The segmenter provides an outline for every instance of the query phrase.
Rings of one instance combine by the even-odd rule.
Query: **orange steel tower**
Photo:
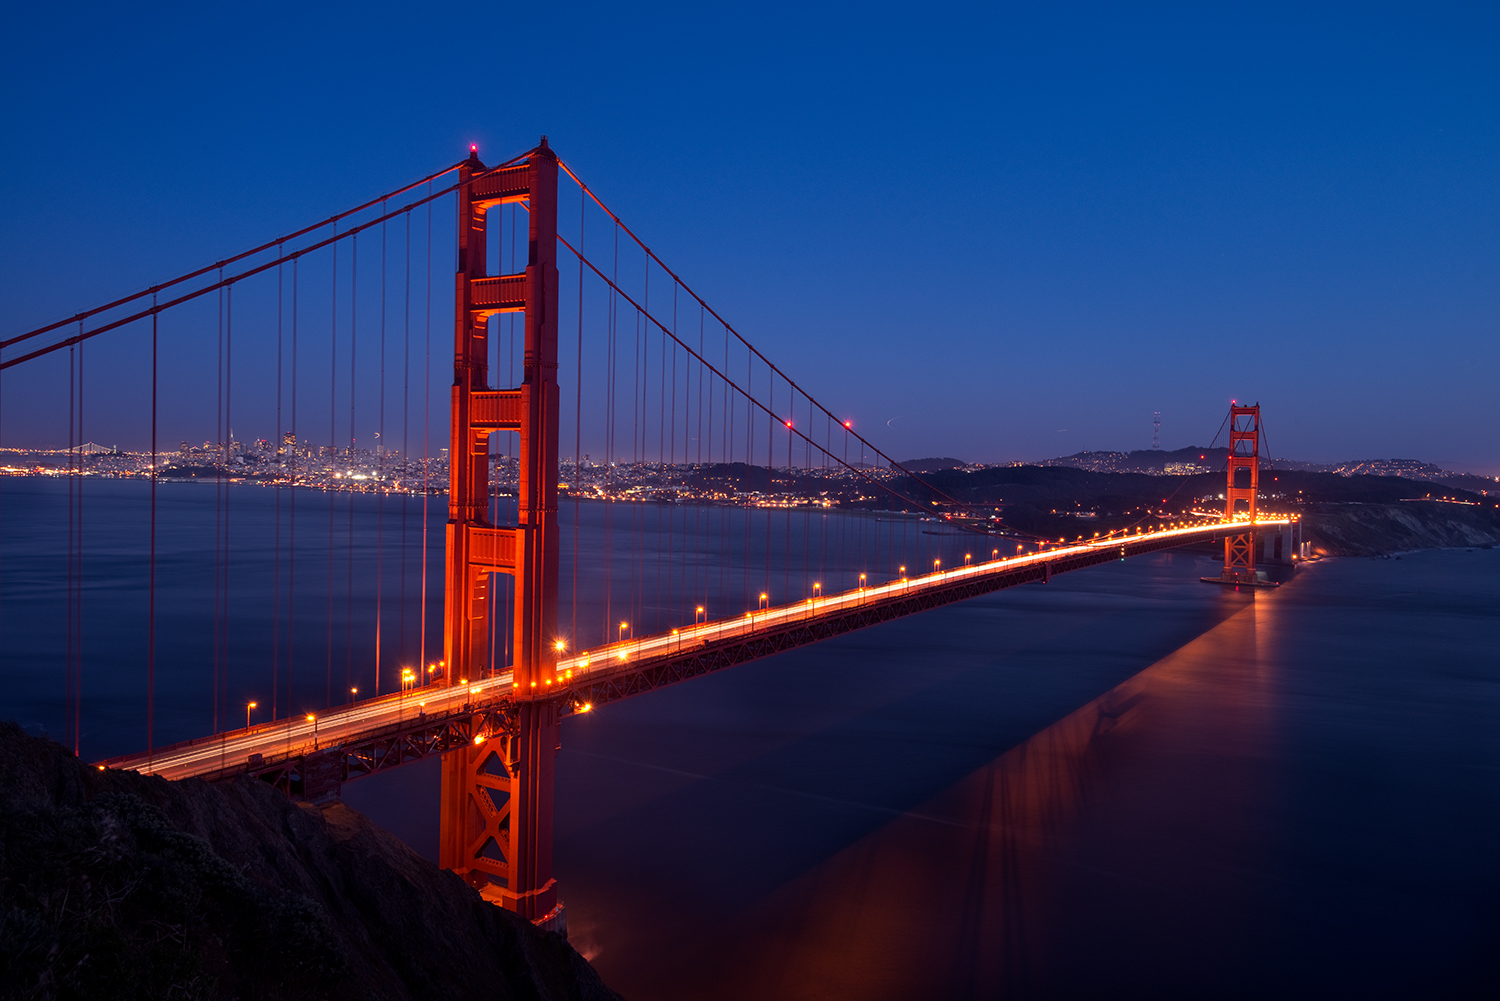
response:
[[[1254,522],[1258,487],[1258,452],[1260,421],[1260,406],[1230,406],[1230,441],[1227,472],[1226,505],[1226,519],[1247,517]],[[1254,583],[1256,578],[1253,528],[1246,532],[1226,537],[1224,562],[1221,579],[1238,583]]]
[[[440,864],[460,874],[490,899],[537,923],[563,931],[565,923],[552,874],[553,777],[559,709],[548,697],[557,659],[558,546],[556,493],[559,412],[557,376],[558,273],[556,265],[557,159],[544,138],[519,164],[490,170],[473,154],[460,169],[458,251],[444,621],[445,681],[455,686],[505,669],[489,662],[491,577],[500,573],[514,576],[513,668],[517,711],[512,725],[481,743],[445,754],[442,760]],[[487,210],[508,203],[525,205],[529,218],[528,260],[523,274],[486,275]],[[496,431],[518,431],[520,454],[518,525],[503,528],[489,523],[489,436]],[[504,312],[525,313],[524,377],[517,389],[491,389],[487,373],[489,317]]]

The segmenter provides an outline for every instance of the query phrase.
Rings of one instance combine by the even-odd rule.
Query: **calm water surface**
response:
[[[1212,562],[1180,551],[1111,564],[927,613],[607,707],[563,724],[557,795],[557,869],[574,942],[629,999],[1112,997],[1500,997],[1500,736],[1500,550],[1314,563],[1278,592],[1238,593],[1198,583]],[[431,856],[436,845],[436,768],[426,763],[345,787],[346,799]],[[43,580],[29,578],[12,508],[0,507],[0,631]],[[44,726],[57,695],[6,642],[7,713]],[[133,638],[128,615],[114,627]]]

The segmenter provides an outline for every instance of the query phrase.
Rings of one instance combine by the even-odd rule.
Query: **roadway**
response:
[[[377,734],[389,734],[513,702],[530,695],[567,701],[570,712],[593,709],[575,693],[601,689],[599,683],[671,661],[687,651],[730,645],[827,619],[846,617],[862,608],[881,606],[926,592],[952,591],[955,587],[1050,564],[1079,564],[1079,557],[1092,558],[1127,547],[1136,552],[1194,543],[1248,523],[1219,521],[1062,545],[1036,553],[1003,557],[935,570],[789,604],[748,611],[741,617],[685,625],[666,633],[604,645],[558,659],[555,679],[546,680],[535,693],[518,693],[511,671],[454,685],[435,683],[327,709],[319,714],[281,719],[100,762],[99,767],[130,769],[171,779],[224,774],[276,761],[288,761],[329,749],[360,744]],[[1256,519],[1256,527],[1289,524],[1284,519]]]

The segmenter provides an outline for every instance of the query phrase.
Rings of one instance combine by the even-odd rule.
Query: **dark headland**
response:
[[[183,999],[324,999],[358,1001],[453,998],[600,1001],[618,998],[568,942],[484,901],[455,875],[438,869],[341,802],[319,807],[295,804],[267,785],[248,779],[214,785],[93,769],[52,740],[28,736],[14,723],[0,723],[0,999]]]
[[[1041,463],[992,466],[946,464],[923,473],[920,481],[897,477],[895,487],[922,504],[956,498],[982,515],[985,508],[1009,527],[1046,538],[1083,538],[1223,509],[1224,473],[1212,467],[1222,465],[1226,450],[1186,449],[1177,452],[1083,453]],[[1372,556],[1425,548],[1486,547],[1500,544],[1500,481],[1470,474],[1453,473],[1413,460],[1384,460],[1308,468],[1314,464],[1279,461],[1260,470],[1261,509],[1302,517],[1314,554],[1328,556]],[[916,460],[918,467],[940,460]]]

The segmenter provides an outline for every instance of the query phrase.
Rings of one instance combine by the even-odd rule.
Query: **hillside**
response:
[[[319,808],[294,804],[269,786],[247,778],[217,785],[93,770],[53,741],[27,736],[13,723],[0,723],[0,999],[204,999],[329,999],[335,1001],[462,998],[604,1001],[618,998],[566,941],[484,901],[455,875],[437,868],[339,802]]]
[[[1306,519],[1309,531],[1328,555],[1362,555],[1416,548],[1500,544],[1500,502],[1493,497],[1401,477],[1270,470],[1261,479],[1262,504],[1265,509],[1300,514]],[[922,477],[928,484],[957,499],[998,514],[1005,524],[1020,531],[1052,538],[1072,538],[1169,520],[1193,511],[1222,511],[1223,473],[1205,473],[1183,476],[1095,472],[1068,466],[1008,466],[935,472]],[[936,496],[915,480],[901,479],[897,485],[916,499],[931,500]],[[1461,504],[1410,501],[1428,495],[1465,501]],[[1373,509],[1357,515],[1352,508],[1367,505]]]

